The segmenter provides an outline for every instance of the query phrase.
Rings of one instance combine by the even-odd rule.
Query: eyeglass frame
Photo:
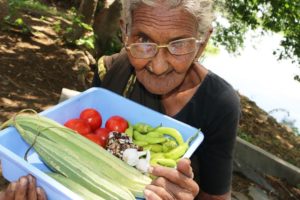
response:
[[[180,39],[172,41],[167,44],[164,44],[160,45],[156,43],[152,42],[140,43],[132,43],[128,45],[127,43],[128,39],[128,37],[127,35],[125,42],[125,49],[129,51],[133,57],[140,59],[147,59],[152,58],[156,56],[160,48],[167,48],[169,53],[172,55],[180,56],[182,55],[186,55],[191,53],[195,51],[195,50],[192,51],[187,53],[181,54],[175,54],[170,51],[169,46],[171,44],[175,42],[182,41],[180,40],[185,40],[194,39],[195,41],[196,46],[199,45],[198,47],[200,47],[200,45],[204,43],[204,40],[202,39],[198,40],[194,37]],[[143,58],[137,57],[132,55],[131,50],[131,45],[137,45],[140,44],[148,44],[155,45],[156,47],[156,51],[154,55],[149,57]]]

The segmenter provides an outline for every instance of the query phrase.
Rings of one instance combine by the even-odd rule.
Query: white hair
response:
[[[213,5],[213,0],[122,0],[122,7],[123,5],[122,14],[122,18],[124,21],[127,27],[127,34],[130,34],[131,30],[132,20],[132,13],[139,5],[143,3],[147,5],[155,7],[161,5],[158,3],[163,3],[171,8],[175,8],[176,7],[181,6],[195,17],[198,23],[198,29],[199,37],[201,37],[207,34],[211,28],[213,20],[214,20]]]

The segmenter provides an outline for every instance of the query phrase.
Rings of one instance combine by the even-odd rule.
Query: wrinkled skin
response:
[[[191,200],[199,193],[199,188],[197,184],[193,179],[193,174],[192,169],[190,165],[190,160],[186,159],[182,159],[178,162],[177,169],[173,169],[159,166],[153,167],[152,171],[152,175],[159,177],[154,179],[151,184],[147,186],[144,192],[146,200],[157,200],[170,199]]]
[[[148,6],[142,5],[133,11],[133,21],[131,34],[128,37],[128,43],[147,42],[153,42],[159,44],[167,44],[171,41],[178,39],[181,39],[193,37],[197,38],[197,23],[191,14],[187,13],[181,8],[169,9],[162,6],[154,8]],[[132,57],[130,53],[128,53],[129,59],[131,63],[135,68],[137,78],[145,87],[149,91],[155,94],[166,95],[168,94],[180,86],[186,78],[188,71],[194,60],[198,52],[196,51],[186,55],[177,56],[170,54],[166,48],[164,48],[159,50],[155,57],[147,59],[139,59]],[[146,67],[151,65],[153,70],[149,71]]]
[[[10,183],[5,191],[0,192],[0,200],[47,200],[46,195],[43,189],[39,187],[36,186],[36,181],[34,177],[30,175],[25,176],[21,177],[18,181]]]

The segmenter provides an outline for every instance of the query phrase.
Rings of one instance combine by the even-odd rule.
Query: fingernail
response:
[[[29,175],[28,178],[29,183],[32,183],[33,181],[33,179],[31,175]]]
[[[25,186],[27,183],[27,179],[24,177],[23,176],[20,180],[20,184],[23,186]]]
[[[40,187],[37,187],[36,192],[37,190],[37,194],[41,195],[42,193],[42,191]]]
[[[151,166],[148,168],[148,173],[152,174],[150,173],[152,173],[154,168]]]
[[[195,173],[191,172],[191,178],[194,179],[194,174]]]
[[[144,193],[145,198],[149,197],[151,192],[150,190],[146,189],[145,188]]]

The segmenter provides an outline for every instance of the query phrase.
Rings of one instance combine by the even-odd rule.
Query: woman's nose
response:
[[[169,67],[169,63],[167,62],[168,50],[164,48],[160,49],[159,49],[156,55],[152,58],[151,67],[152,73],[156,74],[157,75],[162,75],[166,73],[168,71]]]

